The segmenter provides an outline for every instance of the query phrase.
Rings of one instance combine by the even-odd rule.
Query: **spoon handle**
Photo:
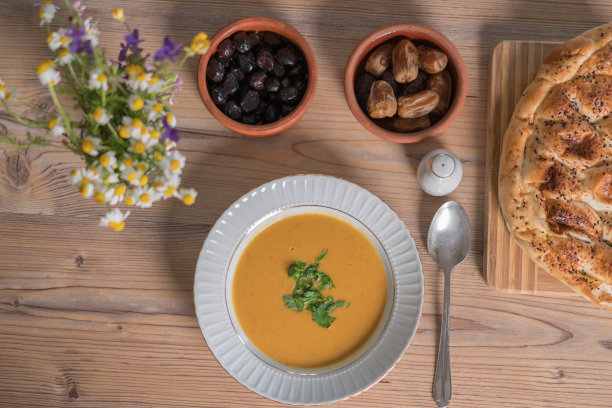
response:
[[[446,407],[450,403],[452,391],[450,363],[449,346],[449,319],[450,297],[450,268],[444,271],[444,294],[442,322],[438,355],[433,387],[433,393],[434,399],[439,407]]]

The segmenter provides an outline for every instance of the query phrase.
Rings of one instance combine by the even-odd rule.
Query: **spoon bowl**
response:
[[[450,364],[449,339],[450,282],[450,271],[465,259],[471,247],[472,235],[470,223],[465,210],[457,203],[452,200],[442,205],[435,214],[429,229],[427,244],[430,255],[444,271],[444,293],[442,323],[439,348],[433,387],[433,397],[439,407],[445,407],[449,404],[452,393],[452,388]]]
[[[459,264],[465,259],[471,248],[472,235],[471,228],[467,214],[461,205],[454,201],[449,201],[442,205],[436,213],[430,225],[427,242],[428,251],[430,255],[440,266],[444,271],[448,266],[451,269]]]

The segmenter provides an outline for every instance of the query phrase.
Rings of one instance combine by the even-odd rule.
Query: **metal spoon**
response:
[[[445,407],[449,404],[452,392],[449,350],[449,321],[450,293],[450,273],[452,269],[463,261],[469,252],[471,246],[472,236],[469,220],[465,211],[457,202],[449,201],[442,205],[435,214],[430,226],[427,243],[428,250],[431,256],[444,271],[444,298],[442,322],[438,355],[433,387],[433,393],[434,399],[439,407]]]

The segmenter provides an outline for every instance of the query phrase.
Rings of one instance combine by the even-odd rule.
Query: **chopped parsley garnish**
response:
[[[329,252],[325,249],[313,263],[307,265],[305,262],[297,260],[290,265],[288,272],[288,276],[296,281],[292,295],[283,295],[283,300],[287,308],[300,312],[305,309],[312,312],[312,320],[324,328],[329,328],[331,324],[336,318],[329,315],[338,307],[345,307],[349,306],[349,302],[345,301],[334,301],[333,297],[325,297],[318,291],[335,287],[333,282],[327,274],[318,270],[320,260]]]

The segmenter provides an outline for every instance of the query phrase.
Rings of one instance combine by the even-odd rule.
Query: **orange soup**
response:
[[[335,363],[349,357],[365,344],[376,329],[385,307],[387,292],[387,283],[383,264],[375,247],[366,235],[348,222],[334,216],[314,212],[288,216],[264,228],[248,243],[238,261],[233,280],[232,293],[234,309],[240,326],[250,341],[263,353],[275,361],[288,366],[307,368],[320,367]],[[349,306],[336,308],[330,315],[336,318],[329,328],[322,327],[313,321],[312,312],[305,310],[298,312],[285,307],[283,295],[292,294],[296,282],[288,276],[289,266],[297,259],[311,264],[325,249],[329,250],[319,264],[319,271],[324,272],[332,279],[335,287],[320,291],[323,296],[350,302]]]

